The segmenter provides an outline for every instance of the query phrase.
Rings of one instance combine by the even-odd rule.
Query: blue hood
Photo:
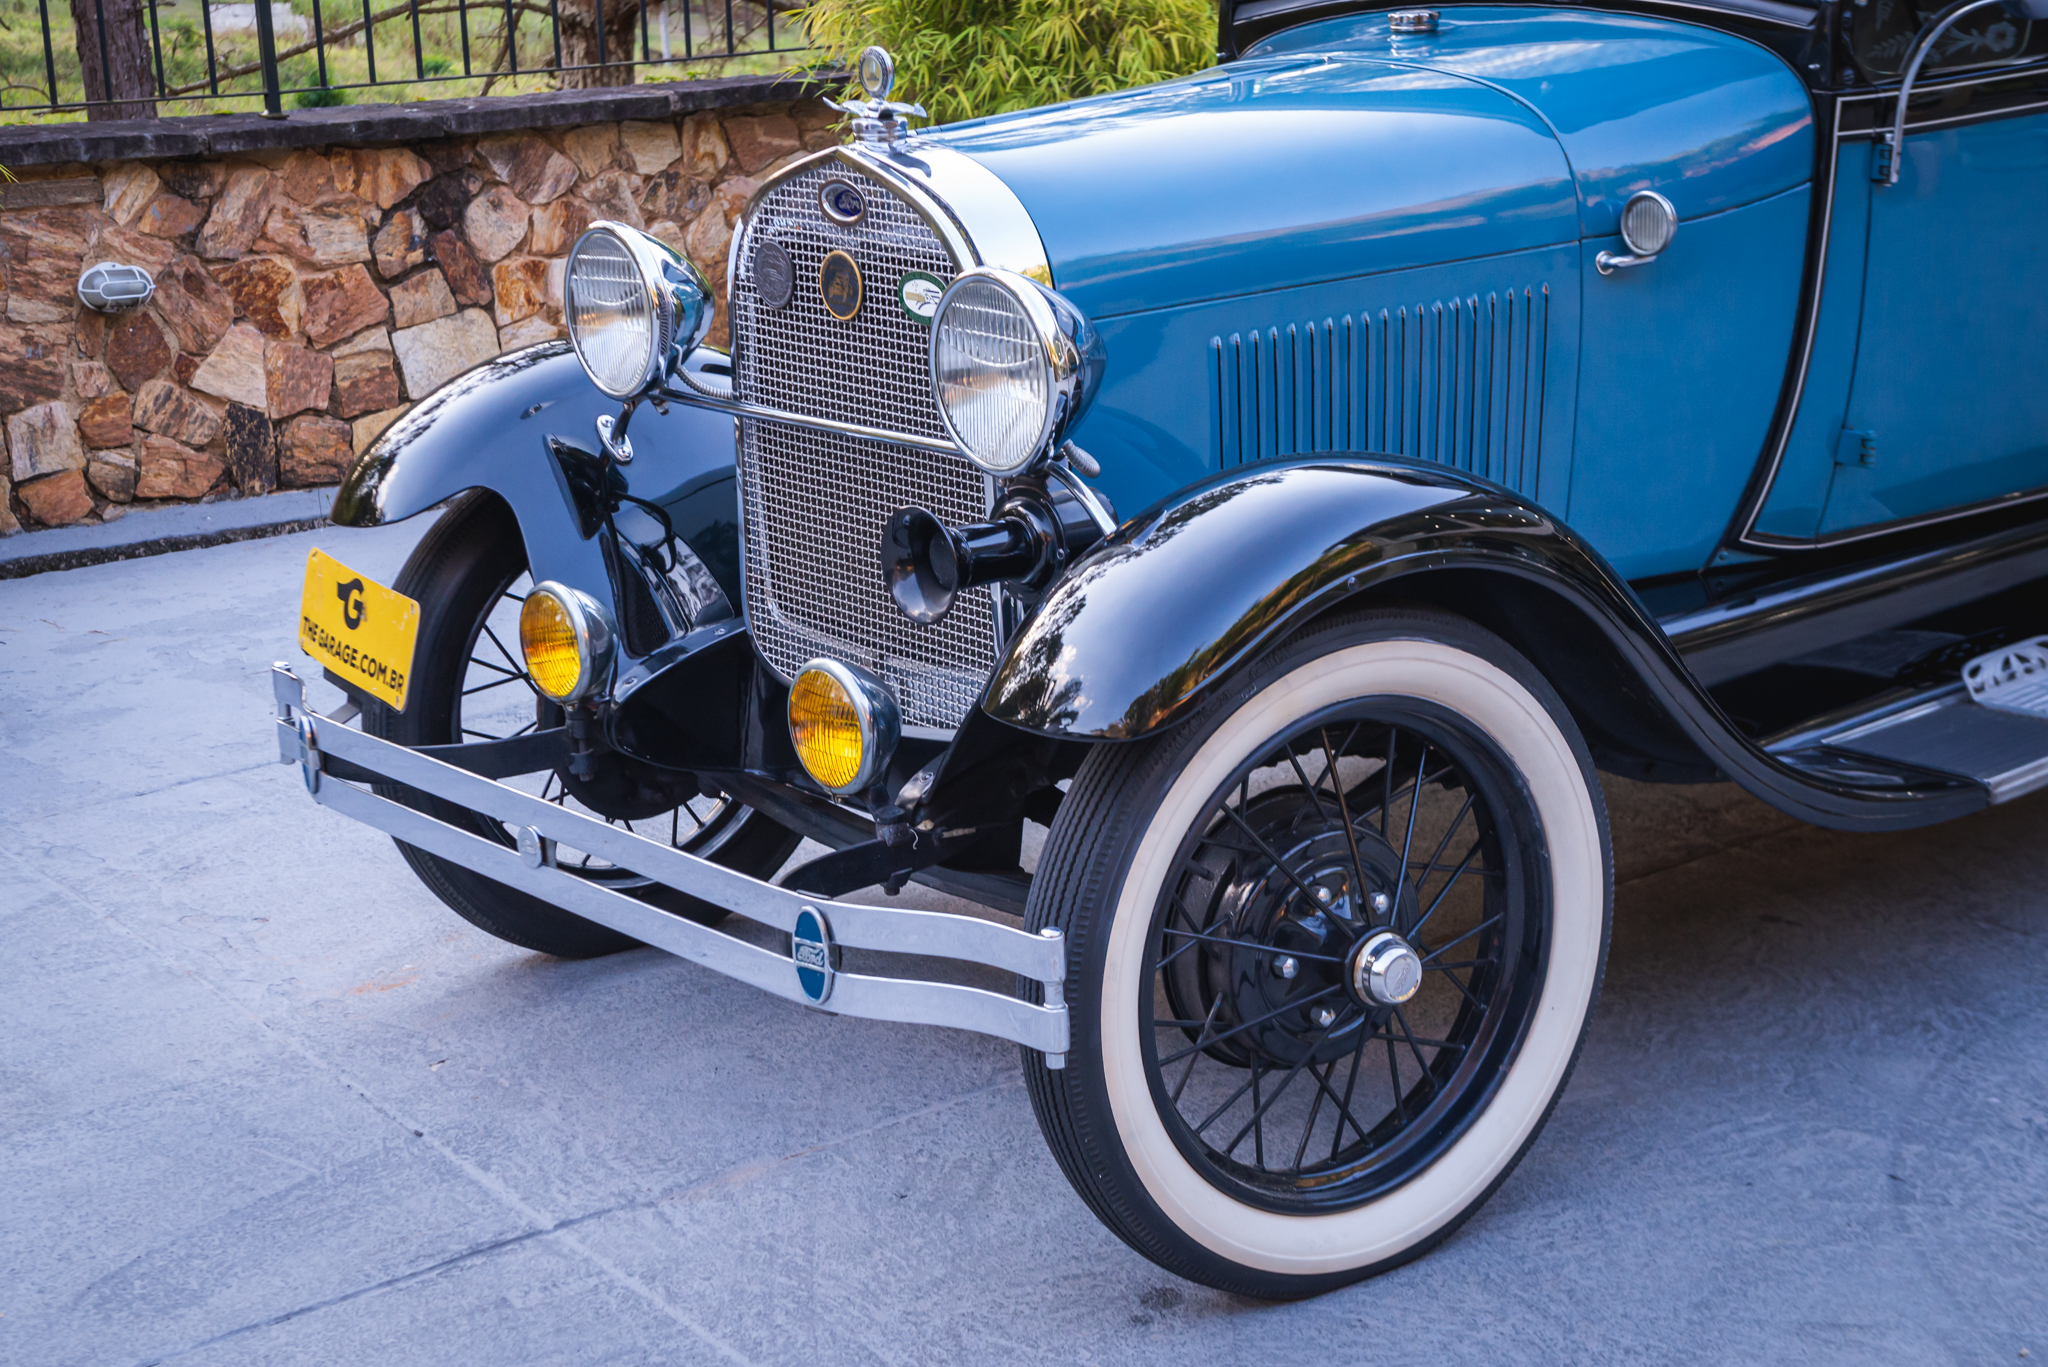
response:
[[[1778,57],[1751,42],[1692,23],[1556,9],[1447,8],[1437,36],[1390,35],[1383,14],[1308,24],[1275,36],[1233,64],[1172,83],[938,129],[930,136],[978,160],[1009,184],[1036,221],[1059,289],[1097,318],[1546,246],[1615,233],[1620,203],[1639,188],[1660,189],[1687,219],[1761,200],[1809,179],[1813,153],[1811,108],[1804,87]]]
[[[1580,230],[1570,168],[1549,128],[1521,102],[1464,77],[1337,55],[1244,61],[1173,83],[937,130],[934,138],[978,160],[1007,182],[1036,221],[1058,288],[1084,310],[1100,318],[1440,261],[1509,252],[1574,239]]]

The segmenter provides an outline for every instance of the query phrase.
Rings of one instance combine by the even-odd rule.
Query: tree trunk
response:
[[[560,15],[563,67],[592,66],[591,70],[564,70],[559,80],[563,89],[577,89],[626,86],[634,83],[634,68],[626,64],[640,59],[640,0],[561,0]],[[594,7],[601,4],[604,18],[603,67],[595,67],[601,61]]]
[[[87,113],[88,120],[156,117],[154,72],[143,0],[71,0],[74,34],[87,101],[119,101],[92,106]]]

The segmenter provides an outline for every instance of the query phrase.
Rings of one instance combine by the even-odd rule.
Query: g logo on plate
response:
[[[774,241],[765,241],[754,251],[753,272],[755,287],[763,303],[771,309],[779,310],[787,306],[793,296],[794,278],[794,265],[786,250]]]
[[[850,322],[859,314],[863,300],[863,281],[858,267],[851,256],[844,251],[834,250],[824,257],[819,269],[819,285],[821,297],[828,312],[841,322]]]

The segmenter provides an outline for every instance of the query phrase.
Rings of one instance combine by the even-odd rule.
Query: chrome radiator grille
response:
[[[986,478],[962,457],[750,419],[741,422],[740,475],[745,541],[747,617],[761,655],[786,678],[815,656],[826,655],[871,668],[892,686],[907,725],[951,729],[971,710],[995,664],[994,599],[986,587],[964,593],[944,623],[918,628],[900,614],[881,587],[879,548],[883,524],[901,506],[922,506],[950,525],[982,519],[989,508]],[[737,395],[784,410],[918,436],[944,437],[926,373],[927,328],[906,316],[897,299],[898,281],[913,270],[949,283],[959,268],[916,212],[876,181],[841,163],[827,161],[771,189],[742,229],[730,291]],[[864,303],[852,322],[840,322],[823,307],[818,281],[822,259],[835,248],[850,253],[864,276]],[[782,246],[794,264],[794,297],[780,310],[763,305],[753,278],[754,251],[767,238]],[[866,217],[851,229],[830,222],[818,208],[817,189],[832,177],[853,182],[867,201]]]

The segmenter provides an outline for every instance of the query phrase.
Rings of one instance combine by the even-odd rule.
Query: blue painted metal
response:
[[[1801,81],[1768,49],[1699,25],[1640,16],[1525,7],[1447,8],[1435,36],[1390,35],[1384,13],[1317,22],[1272,37],[1230,67],[1160,86],[954,126],[936,136],[987,165],[1014,189],[1039,226],[1059,288],[1099,322],[1111,361],[1103,391],[1076,439],[1105,462],[1104,488],[1122,509],[1143,507],[1232,464],[1318,451],[1380,449],[1483,474],[1563,512],[1631,576],[1703,566],[1746,488],[1778,399],[1795,323],[1813,153],[1812,107]],[[1667,259],[1637,272],[1598,277],[1592,256],[1614,248],[1621,202],[1648,187],[1672,199],[1684,225]]]
[[[1802,186],[1748,206],[1684,223],[1669,249],[1652,264],[1601,276],[1592,264],[1599,250],[1626,251],[1619,236],[1584,241],[1584,335],[1569,520],[1628,579],[1697,569],[1713,554],[1763,448],[1780,393],[1792,341],[1807,238],[1809,190]]]
[[[1219,469],[1316,451],[1377,450],[1431,460],[1491,478],[1562,508],[1570,490],[1575,377],[1579,362],[1580,247],[1568,244],[1474,261],[1383,273],[1117,317],[1100,324],[1110,363],[1103,387],[1074,438],[1105,466],[1098,484],[1122,510],[1136,511]]]
[[[1844,427],[1875,434],[1875,457],[1868,464],[1836,465],[1819,532],[1824,536],[2048,487],[2048,258],[2043,225],[2048,222],[2048,113],[1907,134],[1899,183],[1871,189],[1862,329]]]
[[[1417,72],[1341,56],[1245,62],[1164,85],[948,127],[937,138],[982,162],[1007,182],[1030,212],[1044,241],[1058,288],[1099,323],[1118,315],[1555,244],[1579,235],[1567,162],[1541,120],[1514,99],[1458,76]]]
[[[1769,537],[1803,541],[1815,536],[1832,481],[1837,434],[1844,428],[1862,313],[1864,269],[1872,186],[1868,176],[1870,149],[1866,143],[1847,143],[1836,149],[1822,284],[1810,353],[1804,364],[1798,410],[1754,530]]]
[[[1435,35],[1392,34],[1384,13],[1312,23],[1274,36],[1250,50],[1248,58],[1339,52],[1462,74],[1511,94],[1541,114],[1555,131],[1578,179],[1587,237],[1616,233],[1621,205],[1637,190],[1654,189],[1670,198],[1683,220],[1756,202],[1808,181],[1813,165],[1812,107],[1804,85],[1779,57],[1753,42],[1706,27],[1639,15],[1478,6],[1445,9]]]

